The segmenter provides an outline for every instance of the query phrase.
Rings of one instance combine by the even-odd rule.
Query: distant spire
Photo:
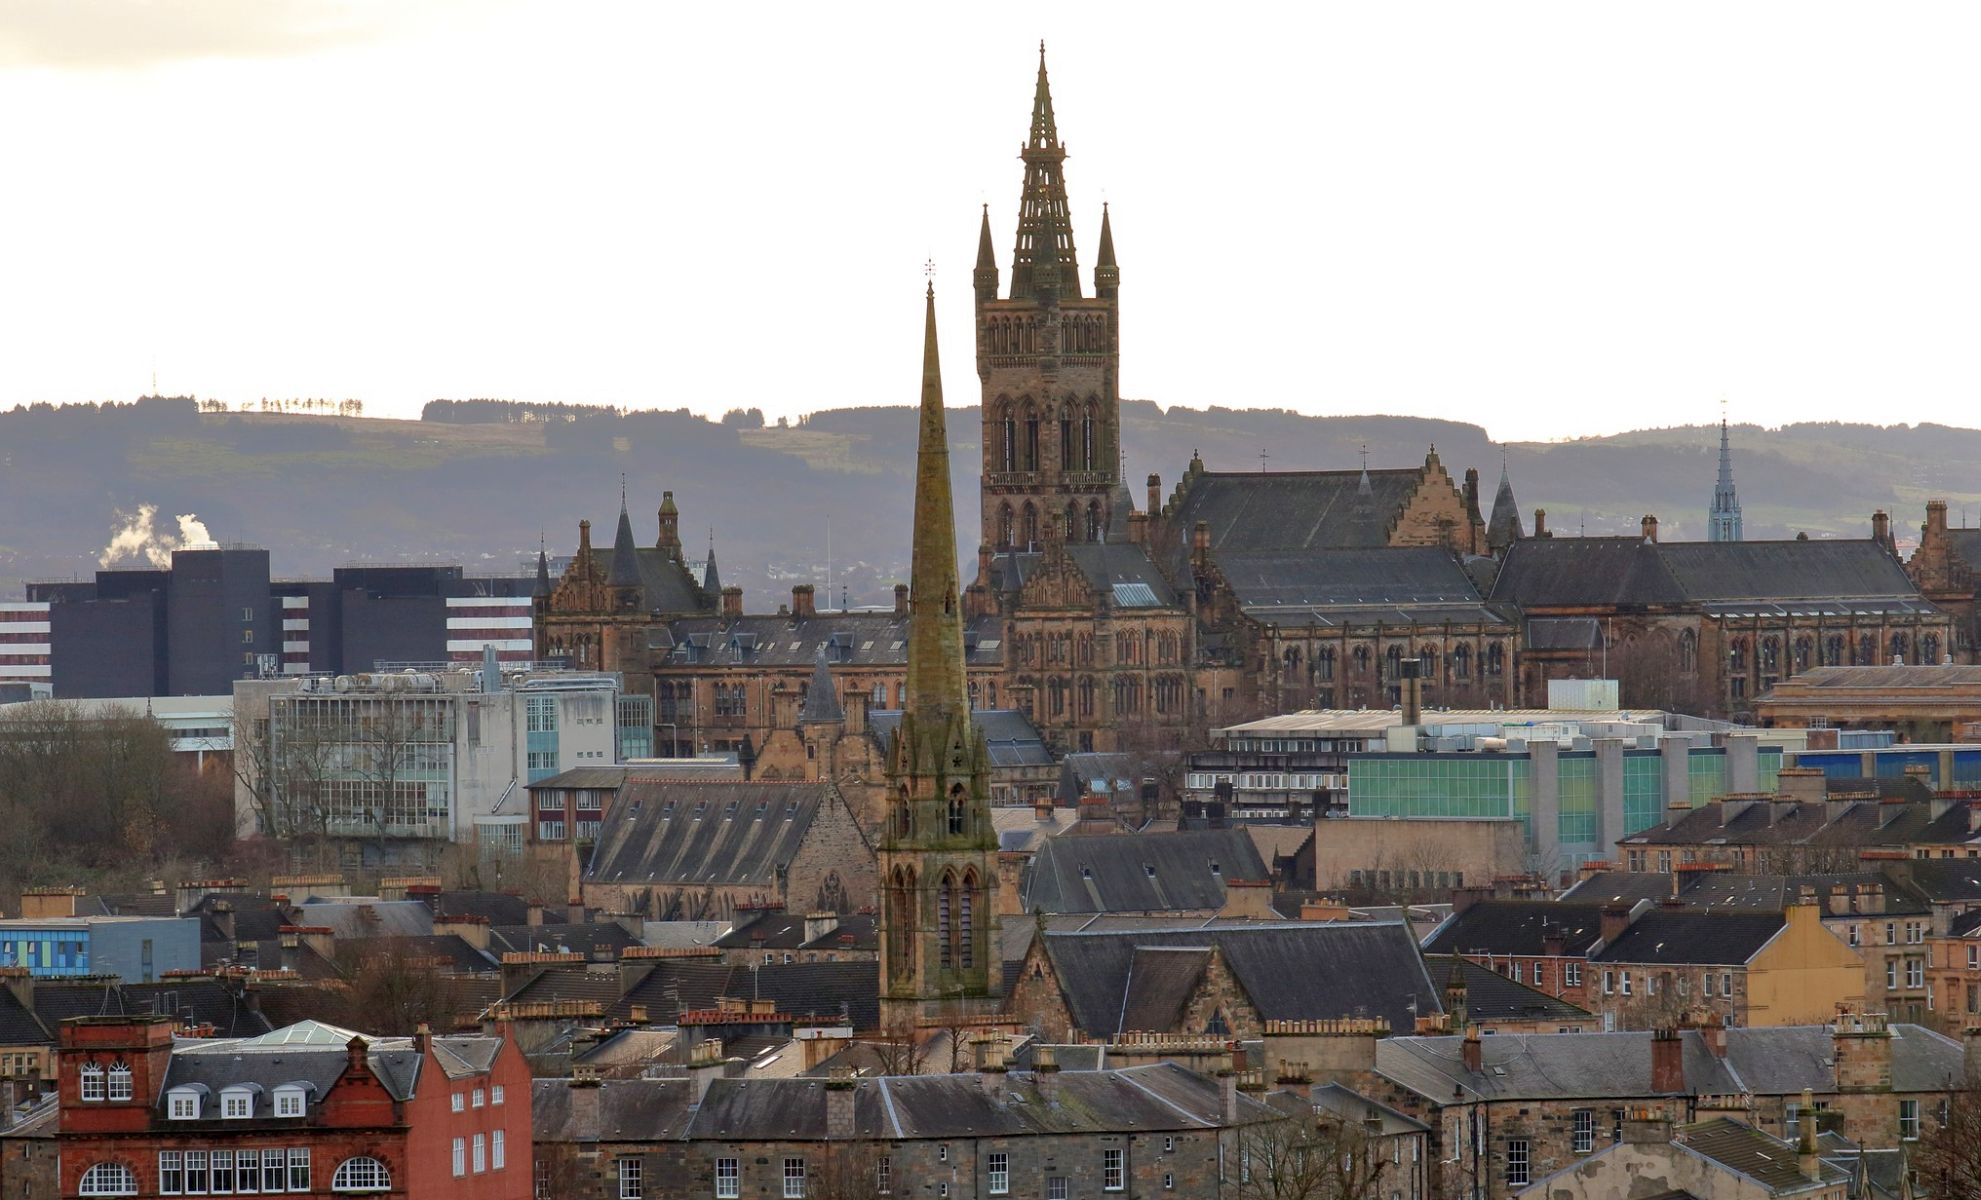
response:
[[[1742,540],[1742,517],[1733,478],[1728,424],[1723,414],[1720,430],[1718,477],[1709,514],[1708,540],[1714,542],[1737,542]]]
[[[1488,548],[1495,554],[1501,553],[1515,541],[1525,536],[1518,507],[1511,483],[1504,448],[1502,472],[1488,523],[1487,534]]]
[[[708,551],[702,586],[703,592],[709,596],[719,596],[721,588],[713,539],[712,527],[708,539]]]
[[[925,347],[920,406],[912,556],[906,699],[905,709],[926,721],[940,723],[945,714],[967,712],[961,610],[957,577],[957,558],[944,407],[940,373],[933,288],[930,283],[926,298]]]
[[[1368,469],[1368,450],[1365,443],[1360,449],[1361,465],[1357,488],[1358,503],[1366,499],[1372,499],[1373,491]]]
[[[552,590],[550,578],[546,544],[542,534],[540,532],[540,545],[533,596],[540,597],[548,596]]]
[[[799,714],[799,722],[803,724],[840,722],[844,719],[843,709],[830,673],[826,648],[822,644],[817,652],[814,671]]]
[[[973,280],[976,298],[979,303],[996,300],[999,276],[988,215],[988,205],[984,204],[980,224],[979,245]]]
[[[641,582],[636,547],[622,489],[622,504],[619,514],[607,581],[608,586],[621,587],[638,587]]]
[[[1011,299],[1032,298],[1047,290],[1061,297],[1078,298],[1081,294],[1077,258],[1063,174],[1066,152],[1058,138],[1042,44],[1033,111],[1027,144],[1020,153],[1027,168],[1019,206],[1019,220],[1010,295]]]

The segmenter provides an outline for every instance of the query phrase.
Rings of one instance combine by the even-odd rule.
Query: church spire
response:
[[[938,352],[933,288],[930,284],[926,300],[925,348],[921,389],[913,536],[906,710],[933,722],[952,712],[966,711],[962,622],[957,583],[957,561],[945,417]]]
[[[821,644],[816,656],[814,672],[801,707],[799,718],[800,724],[826,724],[844,721],[844,712],[833,683],[829,668],[826,648]]]
[[[622,489],[622,501],[608,573],[607,584],[614,587],[638,587],[641,583],[636,546]]]
[[[1103,299],[1112,299],[1117,296],[1120,278],[1115,252],[1108,206],[1104,200],[1102,222],[1097,254],[1097,263],[1094,275],[1096,297]]]
[[[540,533],[540,544],[533,595],[539,597],[548,597],[552,591],[546,547]]]
[[[1027,168],[1021,196],[1017,244],[1014,254],[1010,299],[1030,299],[1047,292],[1063,298],[1080,298],[1081,292],[1073,234],[1063,175],[1066,152],[1058,139],[1042,43],[1029,138],[1020,155]]]
[[[701,588],[706,596],[720,597],[721,588],[718,569],[711,528],[709,536],[708,553]]]
[[[1502,472],[1487,528],[1487,547],[1495,554],[1503,553],[1512,543],[1524,536],[1519,508],[1515,499],[1503,451]]]
[[[1728,424],[1723,415],[1720,432],[1718,477],[1709,514],[1708,540],[1714,542],[1737,542],[1742,540],[1742,519],[1732,473]]]

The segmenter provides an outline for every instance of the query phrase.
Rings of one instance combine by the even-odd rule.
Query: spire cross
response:
[[[1261,466],[1261,473],[1267,472],[1267,461],[1271,457],[1269,453],[1265,448],[1261,448],[1258,454]]]
[[[621,488],[622,508],[625,507],[627,498],[626,475],[622,471],[621,476]]]
[[[1368,449],[1365,442],[1360,449],[1360,454],[1362,468],[1366,473],[1368,456]]]

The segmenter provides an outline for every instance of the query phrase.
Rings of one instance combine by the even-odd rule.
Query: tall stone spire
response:
[[[988,205],[984,204],[981,222],[978,251],[973,278],[976,297],[979,303],[996,300],[999,276],[988,216]]]
[[[1042,41],[1030,134],[1020,156],[1026,167],[1009,299],[1027,299],[1049,292],[1061,298],[1081,297],[1077,258],[1063,172],[1066,154],[1057,133]]]
[[[622,492],[622,504],[618,519],[613,549],[609,567],[607,582],[611,587],[638,587],[641,583],[636,546],[624,497]]]
[[[702,584],[702,590],[707,596],[720,598],[721,586],[711,530],[707,557]]]
[[[952,711],[967,711],[962,626],[945,415],[938,352],[932,283],[926,297],[925,348],[921,387],[911,580],[906,710],[930,721]]]
[[[914,522],[905,706],[887,749],[887,814],[876,847],[882,902],[879,926],[882,1025],[899,1036],[920,1037],[946,1019],[994,1011],[1002,983],[993,892],[996,879],[997,834],[991,822],[988,751],[971,714],[966,687],[963,624],[932,286],[927,295]]]
[[[844,721],[844,712],[830,673],[826,649],[821,645],[816,656],[814,672],[803,701],[799,716],[800,724],[826,724]]]
[[[1502,472],[1487,528],[1487,544],[1492,553],[1501,554],[1515,541],[1525,536],[1518,507],[1510,481],[1507,464],[1503,453]]]
[[[1728,427],[1724,415],[1721,423],[1718,477],[1709,514],[1709,542],[1737,542],[1743,540],[1741,512],[1733,479]]]
[[[533,595],[537,597],[548,597],[552,591],[546,547],[540,535],[540,547],[536,570],[536,578]]]

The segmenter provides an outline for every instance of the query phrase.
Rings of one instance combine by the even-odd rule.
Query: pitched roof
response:
[[[586,1086],[564,1079],[536,1079],[531,1090],[532,1140],[539,1143],[652,1142],[676,1140],[685,1131],[692,1108],[692,1089],[688,1078],[599,1079]],[[595,1121],[587,1107],[574,1103],[577,1093],[587,1086],[596,1091]]]
[[[1794,1145],[1730,1118],[1721,1117],[1676,1129],[1674,1140],[1683,1147],[1778,1194],[1845,1182],[1850,1173],[1819,1160],[1820,1180],[1812,1181],[1802,1173]]]
[[[991,766],[997,768],[1050,765],[1054,760],[1042,734],[1021,709],[972,709],[971,718],[984,742]],[[900,724],[901,712],[897,708],[869,711],[867,725],[884,746]]]
[[[666,650],[668,663],[719,666],[812,667],[822,646],[834,665],[897,666],[905,664],[908,619],[888,612],[818,612],[810,616],[754,615],[726,618],[711,616],[679,618],[649,631],[650,649]],[[965,622],[965,655],[967,664],[996,666],[1001,663],[1001,617],[986,616]]]
[[[537,925],[520,924],[491,927],[490,946],[495,951],[540,951],[583,954],[588,958],[617,958],[622,951],[643,943],[616,921],[579,923],[554,922]]]
[[[1376,1073],[1441,1104],[1458,1088],[1484,1099],[1625,1098],[1655,1095],[1650,1086],[1652,1032],[1546,1034],[1500,1033],[1482,1040],[1482,1072],[1464,1069],[1461,1037],[1391,1037],[1377,1043]],[[1685,1091],[1696,1094],[1795,1095],[1808,1088],[1820,1094],[1836,1091],[1833,1038],[1828,1025],[1727,1028],[1725,1060],[1715,1057],[1697,1030],[1679,1030]],[[1934,1091],[1961,1072],[1961,1044],[1916,1025],[1891,1025],[1894,1092]]]
[[[1562,954],[1581,957],[1600,936],[1602,904],[1583,902],[1487,899],[1478,901],[1447,919],[1424,942],[1427,954],[1495,954],[1537,956],[1545,954],[1545,939],[1552,934],[1563,938]]]
[[[441,892],[436,900],[437,911],[444,916],[478,916],[487,918],[492,926],[519,925],[527,922],[530,905],[522,896],[509,893],[483,891],[455,890]]]
[[[881,1140],[1034,1136],[1041,1134],[1173,1131],[1225,1127],[1220,1083],[1171,1062],[1119,1069],[1056,1072],[1045,1087],[1036,1073],[1009,1071],[1002,1096],[994,1094],[975,1073],[861,1078],[852,1083],[855,1136]],[[684,1135],[691,1141],[820,1140],[826,1137],[828,1081],[815,1078],[787,1079],[715,1079]],[[1240,1095],[1240,1123],[1277,1119],[1277,1111],[1248,1096]]]
[[[1508,552],[1488,599],[1526,608],[1595,605],[1700,605],[1711,611],[1764,611],[1783,602],[1794,601],[1798,612],[1925,611],[1932,609],[1891,554],[1870,540],[1822,540],[1659,543],[1636,537],[1520,539]]]
[[[1179,597],[1143,545],[1128,542],[1064,543],[1064,551],[1087,584],[1111,608],[1176,607]],[[992,564],[992,574],[999,591],[1016,592],[1037,571],[1045,553],[1034,551],[1008,551],[997,555]]]
[[[387,936],[424,936],[433,934],[433,911],[423,903],[416,901],[388,901],[372,898],[311,898],[298,908],[297,924],[328,927],[339,941]]]
[[[1402,623],[1425,620],[1498,623],[1503,619],[1486,607],[1474,581],[1457,556],[1443,547],[1371,548],[1233,552],[1217,555],[1217,566],[1245,612],[1260,619],[1283,623],[1344,624]]]
[[[1966,806],[1955,804],[1936,816],[1932,804],[1912,802],[1886,803],[1855,802],[1835,810],[1826,802],[1716,800],[1621,839],[1627,845],[1806,845],[1845,848],[1860,846],[1893,846],[1913,843],[1954,844],[1976,840],[1978,835],[1970,832]]]
[[[1433,979],[1446,979],[1455,964],[1466,986],[1465,1004],[1468,1020],[1484,1025],[1510,1021],[1560,1022],[1572,1023],[1590,1020],[1592,1014],[1585,1009],[1540,990],[1515,981],[1485,966],[1457,956],[1439,957],[1426,955],[1426,965]]]
[[[1130,982],[1140,952],[1150,947],[1214,949],[1264,1019],[1326,1019],[1354,1016],[1384,1017],[1394,1030],[1413,1028],[1415,1015],[1441,1012],[1440,989],[1431,979],[1405,925],[1387,922],[1295,923],[1263,922],[1184,929],[1112,931],[1045,931],[1041,936],[1075,1025],[1091,1035],[1110,1036],[1122,1029],[1131,1001]],[[1328,963],[1327,970],[1315,970],[1315,963]]]
[[[841,803],[832,784],[816,782],[657,781],[634,777],[626,783],[602,823],[598,841],[584,873],[585,882],[691,886],[732,885],[776,887],[778,867],[791,862],[823,805]]]
[[[67,1018],[78,1016],[161,1014],[174,1017],[189,1025],[211,1024],[221,1037],[254,1036],[268,1031],[271,1023],[224,983],[205,976],[144,983],[134,983],[100,980],[69,982],[54,980],[35,980],[33,1003],[37,1018],[52,1030]]]
[[[814,672],[805,692],[799,715],[800,723],[834,723],[844,720],[844,712],[829,669],[827,648],[821,644],[816,655]]]
[[[1387,532],[1424,478],[1421,467],[1383,470],[1237,473],[1199,473],[1189,480],[1176,511],[1166,519],[1172,527],[1185,532],[1182,551],[1188,553],[1188,534],[1199,520],[1208,523],[1212,551],[1221,564],[1227,554],[1264,551],[1284,551],[1386,546]],[[1366,502],[1357,489],[1365,478],[1370,488]]]
[[[1048,839],[1028,865],[1020,885],[1024,911],[1058,913],[1190,911],[1219,909],[1225,904],[1226,880],[1265,880],[1270,876],[1254,841],[1240,828],[1150,834],[1106,834]]]
[[[1705,912],[1655,907],[1641,914],[1622,934],[1591,956],[1592,961],[1611,963],[1638,963],[1735,965],[1747,963],[1786,927],[1786,917],[1780,912],[1713,911]]]
[[[1184,1007],[1210,963],[1212,952],[1208,947],[1138,946],[1134,951],[1125,988],[1126,997],[1121,1018],[1121,1032],[1167,1032],[1176,1028]]]

